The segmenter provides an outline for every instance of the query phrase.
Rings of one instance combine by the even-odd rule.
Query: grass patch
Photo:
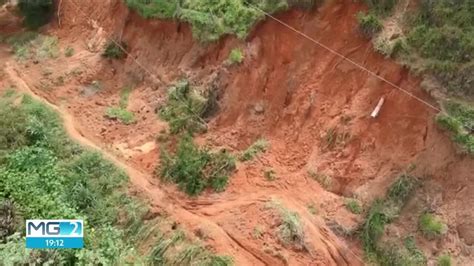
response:
[[[175,19],[190,23],[192,26],[193,35],[198,39],[202,41],[213,41],[218,40],[221,36],[229,34],[234,35],[242,39],[248,35],[252,27],[259,21],[265,18],[263,14],[252,7],[248,6],[244,0],[220,0],[216,1],[200,0],[189,1],[187,0],[176,0],[172,1],[158,0],[125,0],[126,4],[132,9],[136,11],[142,16],[146,18]],[[269,1],[249,0],[250,3],[267,12],[272,13],[287,9],[292,6],[306,8],[310,8],[317,2],[313,0],[294,1],[280,0]]]
[[[308,171],[308,175],[313,179],[319,183],[323,188],[327,190],[331,188],[332,186],[332,179],[330,176],[323,173],[319,173],[311,169],[309,170]]]
[[[415,189],[417,182],[415,178],[406,175],[402,175],[392,184],[387,193],[385,199],[381,199],[375,200],[368,212],[366,220],[361,229],[361,237],[365,253],[369,259],[382,265],[414,265],[412,264],[405,264],[418,259],[413,250],[411,252],[406,246],[402,246],[398,243],[393,243],[381,242],[380,240],[385,230],[385,226],[393,221],[399,214],[401,210]]]
[[[200,148],[194,144],[191,136],[185,135],[179,142],[176,152],[171,154],[163,148],[161,152],[161,163],[160,167],[157,171],[163,180],[174,182],[184,191],[191,196],[197,196],[207,188],[211,188],[217,192],[223,191],[227,185],[229,176],[235,169],[235,161],[234,157],[225,151],[212,152],[207,149]]]
[[[244,55],[243,51],[239,48],[235,48],[234,50],[233,48],[229,55],[228,60],[229,64],[233,65],[242,63],[244,59]]]
[[[110,119],[117,120],[126,125],[129,125],[135,123],[136,121],[134,114],[134,113],[120,107],[108,107],[105,112],[105,116]]]
[[[462,95],[474,95],[472,88],[474,81],[474,6],[470,0],[462,0],[454,2],[449,0],[441,0],[437,1],[422,1],[419,10],[413,19],[407,36],[408,43],[412,49],[412,54],[415,58],[420,57],[421,59],[415,59],[416,63],[422,65],[424,70],[435,75],[451,93]]]
[[[182,132],[187,132],[191,133],[207,131],[207,125],[203,118],[205,117],[212,107],[211,101],[207,98],[193,89],[187,81],[183,81],[178,83],[169,89],[167,102],[159,110],[160,117],[169,123],[170,129],[170,133],[175,134]]]
[[[130,94],[132,90],[132,87],[130,86],[126,86],[121,90],[120,97],[119,106],[124,109],[126,109],[128,106],[128,102]]]
[[[363,210],[358,201],[354,199],[346,199],[345,203],[345,207],[354,214],[361,214]]]
[[[439,220],[439,218],[429,213],[425,213],[420,216],[419,221],[419,228],[425,237],[426,237],[430,239],[435,238],[440,236],[446,232],[446,225]]]
[[[45,36],[40,36],[40,37],[36,39],[34,45],[36,48],[36,59],[57,58],[59,55],[58,39],[57,37]]]
[[[359,25],[360,30],[365,36],[369,37],[373,37],[376,33],[380,32],[383,28],[382,22],[380,20],[375,14],[371,13],[367,13],[365,14],[361,12],[357,13],[357,18]]]
[[[117,107],[108,107],[105,113],[105,116],[110,119],[114,119],[118,120],[122,123],[128,125],[135,123],[136,121],[135,117],[133,112],[127,110],[129,96],[132,90],[132,86],[125,86],[121,91],[120,95],[119,106]]]
[[[474,109],[467,105],[459,102],[451,101],[445,101],[443,105],[445,111],[441,113],[437,117],[437,121],[440,126],[445,129],[451,132],[453,141],[459,144],[460,147],[465,151],[470,154],[474,154]]]
[[[196,265],[213,266],[217,265],[222,266],[233,265],[233,258],[226,256],[222,256],[216,255],[208,251],[207,249],[200,245],[188,245],[177,254],[172,261],[170,265]]]
[[[105,46],[104,50],[102,54],[103,57],[111,59],[122,59],[126,57],[126,53],[123,49],[127,50],[127,45],[121,41],[119,46],[116,41],[109,41]]]
[[[278,211],[280,216],[281,222],[277,230],[278,236],[283,245],[288,246],[292,246],[300,250],[306,250],[305,235],[304,227],[299,215],[295,212],[293,212],[284,207],[281,203],[276,200],[272,200],[268,206]]]
[[[53,59],[58,57],[59,55],[58,39],[56,37],[41,35],[35,32],[26,31],[18,34],[14,34],[6,38],[5,42],[11,46],[13,54],[15,55],[16,59],[20,61],[24,61],[32,59],[38,60],[45,59]]]
[[[260,154],[264,152],[269,148],[269,144],[267,140],[266,140],[262,138],[256,141],[243,152],[239,157],[240,161],[249,161],[253,159]]]

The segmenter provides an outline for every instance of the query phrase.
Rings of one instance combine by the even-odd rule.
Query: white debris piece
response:
[[[384,97],[381,97],[377,105],[371,114],[372,119],[373,118],[376,118],[378,115],[383,105],[385,100]]]

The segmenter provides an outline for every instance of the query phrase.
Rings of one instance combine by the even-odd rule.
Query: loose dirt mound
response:
[[[62,47],[71,46],[77,51],[72,57],[16,66],[35,93],[62,107],[75,118],[75,130],[94,143],[125,158],[135,171],[144,172],[145,177],[132,178],[133,183],[148,193],[154,204],[165,210],[219,252],[233,255],[239,265],[266,264],[362,265],[360,250],[356,245],[352,252],[345,243],[353,246],[352,241],[339,238],[326,225],[347,230],[354,229],[361,218],[348,212],[344,207],[344,196],[355,196],[367,203],[382,194],[391,181],[411,163],[419,165],[416,171],[420,176],[433,176],[432,184],[446,184],[442,208],[458,227],[466,242],[471,241],[462,218],[474,216],[466,203],[474,200],[468,193],[474,166],[470,158],[460,159],[447,139],[436,128],[433,122],[434,113],[431,109],[273,21],[262,22],[245,43],[229,37],[215,44],[203,45],[194,41],[188,26],[181,23],[144,20],[117,1],[103,1],[93,4],[81,4],[77,1],[69,0],[61,4],[61,28],[51,27],[50,32],[58,36]],[[220,93],[220,111],[210,122],[209,132],[199,137],[199,142],[225,147],[235,151],[244,149],[259,137],[265,137],[272,147],[257,160],[239,165],[226,192],[189,199],[172,187],[163,185],[150,177],[159,160],[156,137],[167,125],[158,120],[154,110],[164,101],[167,84],[184,75],[200,84],[217,83]],[[332,1],[313,13],[289,12],[279,15],[282,20],[418,96],[430,101],[419,89],[419,80],[408,74],[407,70],[373,52],[370,42],[359,35],[354,16],[362,8],[361,4]],[[288,208],[297,212],[304,223],[310,248],[305,251],[288,248],[275,237],[279,219],[264,206],[273,198],[279,198]],[[119,103],[119,91],[127,84],[139,84],[130,94],[129,109],[136,114],[137,124],[127,126],[103,117],[106,108]],[[122,61],[107,61],[99,53],[108,37],[120,38],[127,43],[131,55]],[[246,56],[243,65],[230,67],[223,64],[231,49],[237,46],[244,48]],[[387,99],[378,119],[372,119],[369,115],[382,95]],[[325,191],[307,172],[326,177],[332,181]],[[267,181],[264,176],[265,169],[273,169],[276,181]],[[451,235],[458,238],[452,246],[457,247],[462,243],[453,228]],[[260,237],[255,237],[255,228],[265,228]],[[310,213],[307,206],[316,206],[318,215]],[[49,89],[39,86],[40,81],[50,84]],[[101,83],[101,90],[94,90],[91,85]],[[53,75],[44,75],[44,69],[50,69]],[[63,84],[53,85],[62,76]],[[462,193],[467,200],[457,200]],[[156,78],[149,77],[148,72],[156,74]]]

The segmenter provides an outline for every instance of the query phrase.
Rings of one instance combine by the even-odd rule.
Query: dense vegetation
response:
[[[423,58],[425,68],[431,71],[454,93],[462,93],[470,95],[474,95],[473,85],[474,81],[474,1],[470,0],[461,0],[457,1],[445,0],[434,1],[424,0],[421,4],[420,10],[410,28],[408,35],[408,44],[413,47],[417,54]]]
[[[244,0],[170,0],[125,0],[126,4],[131,8],[135,10],[142,16],[146,18],[177,19],[190,23],[195,37],[200,40],[205,41],[214,41],[227,34],[232,34],[242,38],[246,37],[254,24],[264,18],[264,14],[246,3]],[[316,0],[274,0],[270,1],[266,0],[248,0],[249,3],[267,12],[272,13],[287,9],[290,5],[305,8],[310,8],[315,4]]]
[[[24,17],[24,23],[27,27],[32,29],[36,29],[48,23],[53,15],[54,7],[53,0],[18,0],[18,6],[21,13]]]
[[[229,265],[233,262],[229,257],[216,256],[200,245],[187,243],[183,234],[178,232],[170,236],[155,231],[156,222],[144,224],[147,209],[136,200],[129,197],[126,193],[126,175],[95,152],[85,150],[72,142],[67,138],[57,114],[25,95],[20,102],[18,96],[13,90],[8,90],[0,100],[0,257],[4,265],[48,264],[53,265],[90,265],[161,264],[180,265],[196,261],[202,262],[202,265]],[[85,219],[85,248],[78,250],[29,250],[25,248],[24,231],[24,219]],[[146,239],[151,241],[157,233],[158,237],[149,254],[140,254],[137,244]]]
[[[194,144],[191,136],[186,135],[180,140],[175,154],[171,155],[167,151],[163,149],[161,155],[161,164],[159,167],[159,173],[162,178],[167,181],[171,181],[178,184],[181,189],[191,196],[199,195],[204,189],[211,188],[217,192],[223,191],[227,185],[229,176],[235,169],[235,160],[232,155],[223,150],[218,152],[212,152],[207,149],[200,148]]]
[[[457,143],[467,152],[474,155],[474,109],[468,105],[461,103],[453,101],[446,101],[443,106],[445,111],[439,114],[437,118],[437,122],[444,128],[452,133],[452,137],[453,141]]]

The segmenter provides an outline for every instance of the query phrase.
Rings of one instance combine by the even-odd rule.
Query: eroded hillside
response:
[[[214,42],[204,43],[193,37],[192,29],[187,23],[158,19],[145,19],[121,1],[93,1],[86,3],[73,0],[63,0],[57,8],[60,19],[55,19],[41,33],[57,40],[30,46],[27,54],[8,54],[6,44],[1,54],[3,65],[2,86],[36,95],[53,105],[63,114],[67,131],[76,141],[103,150],[108,158],[124,169],[130,177],[130,193],[147,200],[153,216],[168,217],[172,222],[166,230],[182,229],[190,239],[198,241],[217,253],[231,256],[236,265],[361,265],[382,258],[405,259],[416,265],[436,261],[439,256],[449,252],[460,265],[468,265],[472,258],[472,195],[474,164],[470,155],[462,154],[437,125],[435,119],[438,112],[418,99],[440,108],[438,102],[420,88],[421,79],[393,60],[376,52],[370,40],[359,31],[357,12],[368,10],[364,4],[351,1],[329,1],[310,10],[295,9],[275,14],[278,19],[417,97],[413,97],[311,41],[275,20],[267,19],[258,23],[245,39],[225,36]],[[228,153],[235,157],[235,167],[228,167],[228,184],[211,184],[200,196],[190,197],[178,186],[161,178],[163,165],[163,148],[171,153],[184,145],[179,125],[173,128],[176,117],[203,111],[194,134],[195,143],[218,153]],[[214,100],[205,113],[202,108],[187,111],[202,99],[196,96],[185,109],[164,109],[170,104],[169,89],[184,79],[199,96]],[[429,238],[419,227],[421,217],[427,213],[441,220],[445,227],[441,233]],[[111,45],[111,40],[119,42],[127,51],[111,50],[104,57],[104,47]],[[373,119],[370,115],[382,96],[385,102],[379,115]],[[42,52],[56,49],[56,56],[41,56]],[[380,224],[371,223],[373,217],[382,217]],[[183,154],[191,154],[192,149],[183,149]],[[209,162],[203,172],[212,170]],[[182,128],[191,125],[185,119]],[[192,169],[183,178],[195,174]],[[393,254],[384,253],[392,248]]]

